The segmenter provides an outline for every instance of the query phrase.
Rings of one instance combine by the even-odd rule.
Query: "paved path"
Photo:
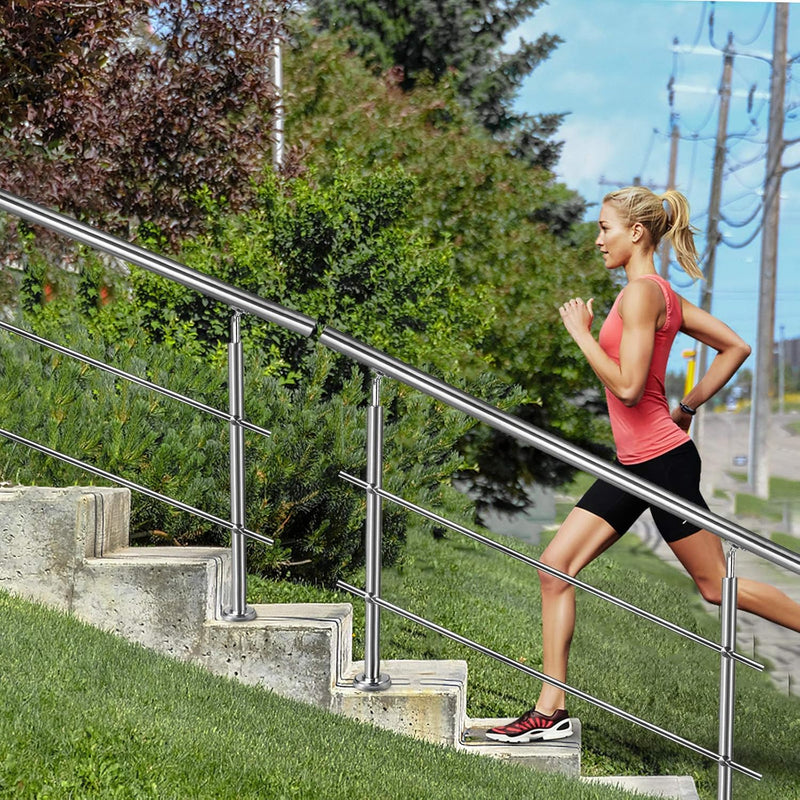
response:
[[[750,518],[736,518],[733,513],[733,493],[747,491],[747,485],[731,477],[730,472],[746,472],[746,466],[737,466],[733,460],[748,453],[748,415],[726,412],[718,414],[707,413],[705,420],[706,430],[701,446],[704,474],[704,493],[713,511],[761,535],[768,536],[772,531],[781,528],[781,523],[766,522]],[[737,635],[737,650],[743,654],[766,660],[771,664],[770,674],[774,682],[781,690],[800,696],[800,635],[751,614],[742,613],[738,616]],[[769,475],[800,481],[800,436],[792,436],[785,430],[788,423],[800,420],[800,414],[772,418],[769,433]],[[737,575],[767,582],[779,588],[800,604],[800,576],[787,572],[741,550],[736,555]],[[648,512],[637,524],[635,533],[663,559],[682,569],[670,550],[659,537]],[[800,534],[800,520],[794,520],[794,535]],[[717,609],[709,605],[709,612],[717,614]],[[726,497],[715,496],[721,492],[727,493]]]

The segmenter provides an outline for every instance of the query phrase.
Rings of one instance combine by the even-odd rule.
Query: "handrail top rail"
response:
[[[491,405],[426,373],[329,326],[324,326],[318,337],[318,343],[347,356],[369,368],[412,387],[461,412],[590,474],[608,481],[630,493],[699,525],[733,544],[792,572],[800,575],[800,556],[708,510],[687,501],[598,457]],[[309,337],[317,330],[318,324],[313,318],[237,288],[175,261],[0,189],[0,209],[122,259],[200,292],[229,306]]]
[[[218,279],[188,267],[175,260],[162,256],[91,226],[0,189],[0,209],[34,224],[42,226],[197,291],[230,307],[279,325],[307,337],[312,336],[317,327],[317,321],[311,317],[227,284]]]

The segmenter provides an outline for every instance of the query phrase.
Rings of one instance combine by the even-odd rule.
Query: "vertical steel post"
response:
[[[382,550],[382,498],[374,492],[373,488],[382,488],[383,455],[383,412],[380,395],[380,374],[374,374],[372,382],[372,402],[368,409],[367,430],[367,471],[366,524],[365,543],[366,577],[365,671],[354,679],[354,686],[359,689],[369,691],[385,689],[391,685],[391,677],[380,673],[380,609],[371,598],[380,597]]]
[[[248,608],[246,604],[246,544],[243,532],[245,525],[245,468],[244,431],[241,425],[244,413],[244,384],[243,351],[240,335],[240,312],[235,312],[231,319],[231,334],[228,349],[228,381],[230,422],[229,427],[230,457],[230,519],[233,526],[231,534],[231,559],[230,606],[223,608],[222,617],[228,621],[247,621],[255,618],[256,612],[252,607]]]
[[[734,730],[735,672],[735,662],[732,656],[736,646],[737,579],[735,575],[735,552],[736,548],[732,546],[728,552],[726,577],[722,581],[721,616],[721,643],[723,650],[721,657],[720,687],[719,738],[719,753],[722,759],[718,768],[718,800],[730,800],[732,793],[732,768],[730,764],[733,758]]]

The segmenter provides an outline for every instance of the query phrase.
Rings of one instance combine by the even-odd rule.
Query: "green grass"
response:
[[[206,672],[157,655],[56,612],[0,593],[0,795],[4,798],[69,799],[150,798],[157,800],[234,800],[284,798],[307,800],[364,800],[377,797],[397,800],[535,797],[553,800],[621,800],[630,796],[609,787],[587,787],[560,776],[537,774],[527,769],[425,743],[348,720]]]
[[[572,685],[715,751],[717,746],[719,658],[712,652],[582,593],[578,594],[578,625],[572,651],[570,681]],[[538,580],[531,569],[451,533],[441,541],[412,531],[405,565],[384,572],[382,594],[390,601],[535,668],[540,668],[541,647]],[[800,731],[800,699],[779,694],[766,677],[741,666],[737,670],[736,760],[766,775],[760,784],[740,775],[734,776],[735,797],[751,800],[800,799],[800,754],[796,745]],[[583,721],[583,774],[688,774],[694,776],[703,800],[715,798],[717,764],[589,705],[572,699],[569,710]],[[719,638],[718,620],[704,611],[689,577],[658,560],[635,537],[625,537],[581,575],[592,584],[714,640]],[[469,663],[468,712],[473,717],[514,716],[532,704],[538,693],[539,683],[521,672],[384,612],[382,630],[383,658],[464,658]],[[505,540],[519,550],[536,556],[540,549]],[[356,600],[356,631],[364,623],[361,602]],[[315,591],[305,587],[299,599],[312,599]],[[342,593],[333,593],[326,598],[342,600]]]
[[[795,536],[781,532],[773,532],[770,538],[776,543],[796,553],[800,554],[800,539]]]
[[[769,499],[764,499],[745,493],[735,493],[734,513],[738,516],[756,517],[766,521],[779,521],[783,519],[785,507],[788,502],[795,514],[800,510],[800,482],[779,477],[771,477],[769,481]]]

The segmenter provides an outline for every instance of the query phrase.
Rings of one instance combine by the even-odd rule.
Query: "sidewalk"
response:
[[[729,473],[746,472],[747,467],[735,464],[734,459],[748,454],[749,419],[746,414],[724,413],[706,415],[704,441],[702,448],[704,494],[712,511],[734,521],[760,535],[768,537],[780,524],[751,518],[739,519],[733,515],[733,493],[747,491],[747,485],[731,477]],[[769,663],[769,673],[777,688],[788,693],[800,695],[800,635],[748,613],[738,614],[737,636],[737,652]],[[799,414],[772,419],[769,431],[769,475],[800,481],[800,436],[790,436],[785,427],[789,422],[800,419]],[[740,549],[736,555],[736,576],[762,581],[779,588],[800,604],[800,576],[778,568]],[[674,564],[679,570],[683,568],[659,535],[648,512],[637,523],[634,530],[638,537],[665,561]],[[719,610],[708,604],[709,613],[717,614]],[[727,497],[714,496],[721,492],[727,492]]]

